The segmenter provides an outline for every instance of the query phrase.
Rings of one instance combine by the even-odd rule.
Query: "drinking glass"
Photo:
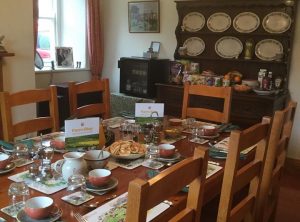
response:
[[[187,118],[186,121],[186,125],[187,129],[189,132],[192,131],[193,126],[194,127],[196,120],[195,118]]]
[[[132,124],[132,139],[137,142],[141,142],[140,141],[141,128],[140,124],[134,123],[136,124]]]
[[[15,160],[15,164],[18,166],[22,165],[22,164],[26,163],[26,162],[29,157],[28,149],[27,145],[20,143],[18,143],[14,145],[14,147],[13,156]]]
[[[148,127],[144,127],[142,131],[143,132],[144,140],[145,144],[149,144],[148,145],[152,142],[153,131],[152,128]]]
[[[121,135],[122,140],[132,140],[132,125],[129,123],[125,121],[126,122],[124,122],[120,125],[120,129]]]
[[[28,199],[29,195],[29,189],[27,185],[23,182],[12,182],[8,190],[8,195],[10,198],[14,213],[12,213],[17,215],[18,212],[24,208],[26,200]]]
[[[80,188],[81,195],[80,196],[79,200],[81,199],[85,199],[86,194],[86,179],[83,175],[79,174],[73,174],[75,175],[71,175],[68,179],[67,187],[67,191],[72,192],[78,190]],[[76,196],[75,197],[76,199]]]

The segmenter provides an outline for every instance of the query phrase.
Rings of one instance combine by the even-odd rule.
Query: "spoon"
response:
[[[92,208],[96,208],[97,207],[101,204],[102,204],[107,201],[115,198],[116,197],[118,196],[115,194],[112,195],[108,197],[103,201],[102,202],[96,201],[98,202],[84,204],[85,207]]]

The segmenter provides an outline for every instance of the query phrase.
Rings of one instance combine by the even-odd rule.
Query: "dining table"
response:
[[[149,173],[154,172],[158,173],[170,166],[165,165],[164,167],[158,170],[153,170],[141,165],[133,169],[127,169],[120,167],[112,168],[112,176],[118,179],[118,186],[114,189],[107,193],[102,195],[94,195],[95,197],[87,203],[92,202],[107,203],[106,198],[114,194],[118,196],[127,192],[129,183],[136,178],[140,178],[145,180],[149,179]],[[204,187],[203,210],[202,214],[204,218],[211,218],[210,214],[215,215],[216,213],[218,201],[218,197],[221,191],[224,167],[226,159],[215,159],[210,157],[209,159],[214,163],[222,167],[221,169],[206,179]],[[52,198],[56,206],[62,210],[62,215],[59,221],[76,221],[74,214],[77,213],[84,215],[93,210],[83,205],[76,206],[65,202],[62,198],[70,193],[65,189],[60,190],[52,194],[47,195],[35,189],[30,189],[30,197],[41,196],[48,196]],[[8,188],[13,181],[7,178],[16,174],[28,170],[29,165],[18,167],[11,171],[0,175],[0,209],[1,209],[11,204],[10,198],[8,195]],[[181,191],[168,199],[173,205],[156,217],[153,221],[166,221],[179,211],[185,207],[187,195],[187,192]],[[182,157],[184,158],[192,156],[194,151],[199,144],[189,141],[190,135],[191,134],[182,132],[184,136],[173,144]],[[7,221],[16,221],[15,219],[0,211],[0,217],[4,218]],[[55,152],[53,157],[52,162],[62,159],[62,153]],[[226,132],[224,133],[220,133],[219,137],[214,139],[214,142],[219,141],[226,137],[230,134]],[[119,129],[117,128],[113,130],[116,140],[120,137]],[[201,146],[210,149],[208,143],[206,143]],[[251,155],[242,161],[247,162]],[[216,210],[212,210],[213,207]],[[212,222],[215,219],[211,219]]]

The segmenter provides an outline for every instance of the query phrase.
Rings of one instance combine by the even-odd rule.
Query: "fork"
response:
[[[81,214],[77,213],[75,213],[74,216],[77,220],[79,222],[89,222],[84,218],[83,217]]]

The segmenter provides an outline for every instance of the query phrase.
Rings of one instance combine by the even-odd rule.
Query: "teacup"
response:
[[[161,157],[169,157],[174,155],[175,153],[175,146],[170,144],[160,144],[158,148],[159,148],[159,153]]]
[[[102,186],[109,182],[111,175],[111,171],[106,169],[95,169],[89,172],[89,182],[94,186]]]
[[[0,169],[4,169],[11,161],[12,158],[8,155],[4,153],[0,153]]]
[[[42,219],[48,217],[53,209],[54,203],[53,199],[49,197],[43,196],[37,196],[39,197],[34,197],[26,201],[24,210],[27,215],[32,218],[37,220]]]
[[[202,132],[204,136],[212,136],[216,134],[217,132],[217,128],[214,126],[209,125],[206,125],[202,126]]]

